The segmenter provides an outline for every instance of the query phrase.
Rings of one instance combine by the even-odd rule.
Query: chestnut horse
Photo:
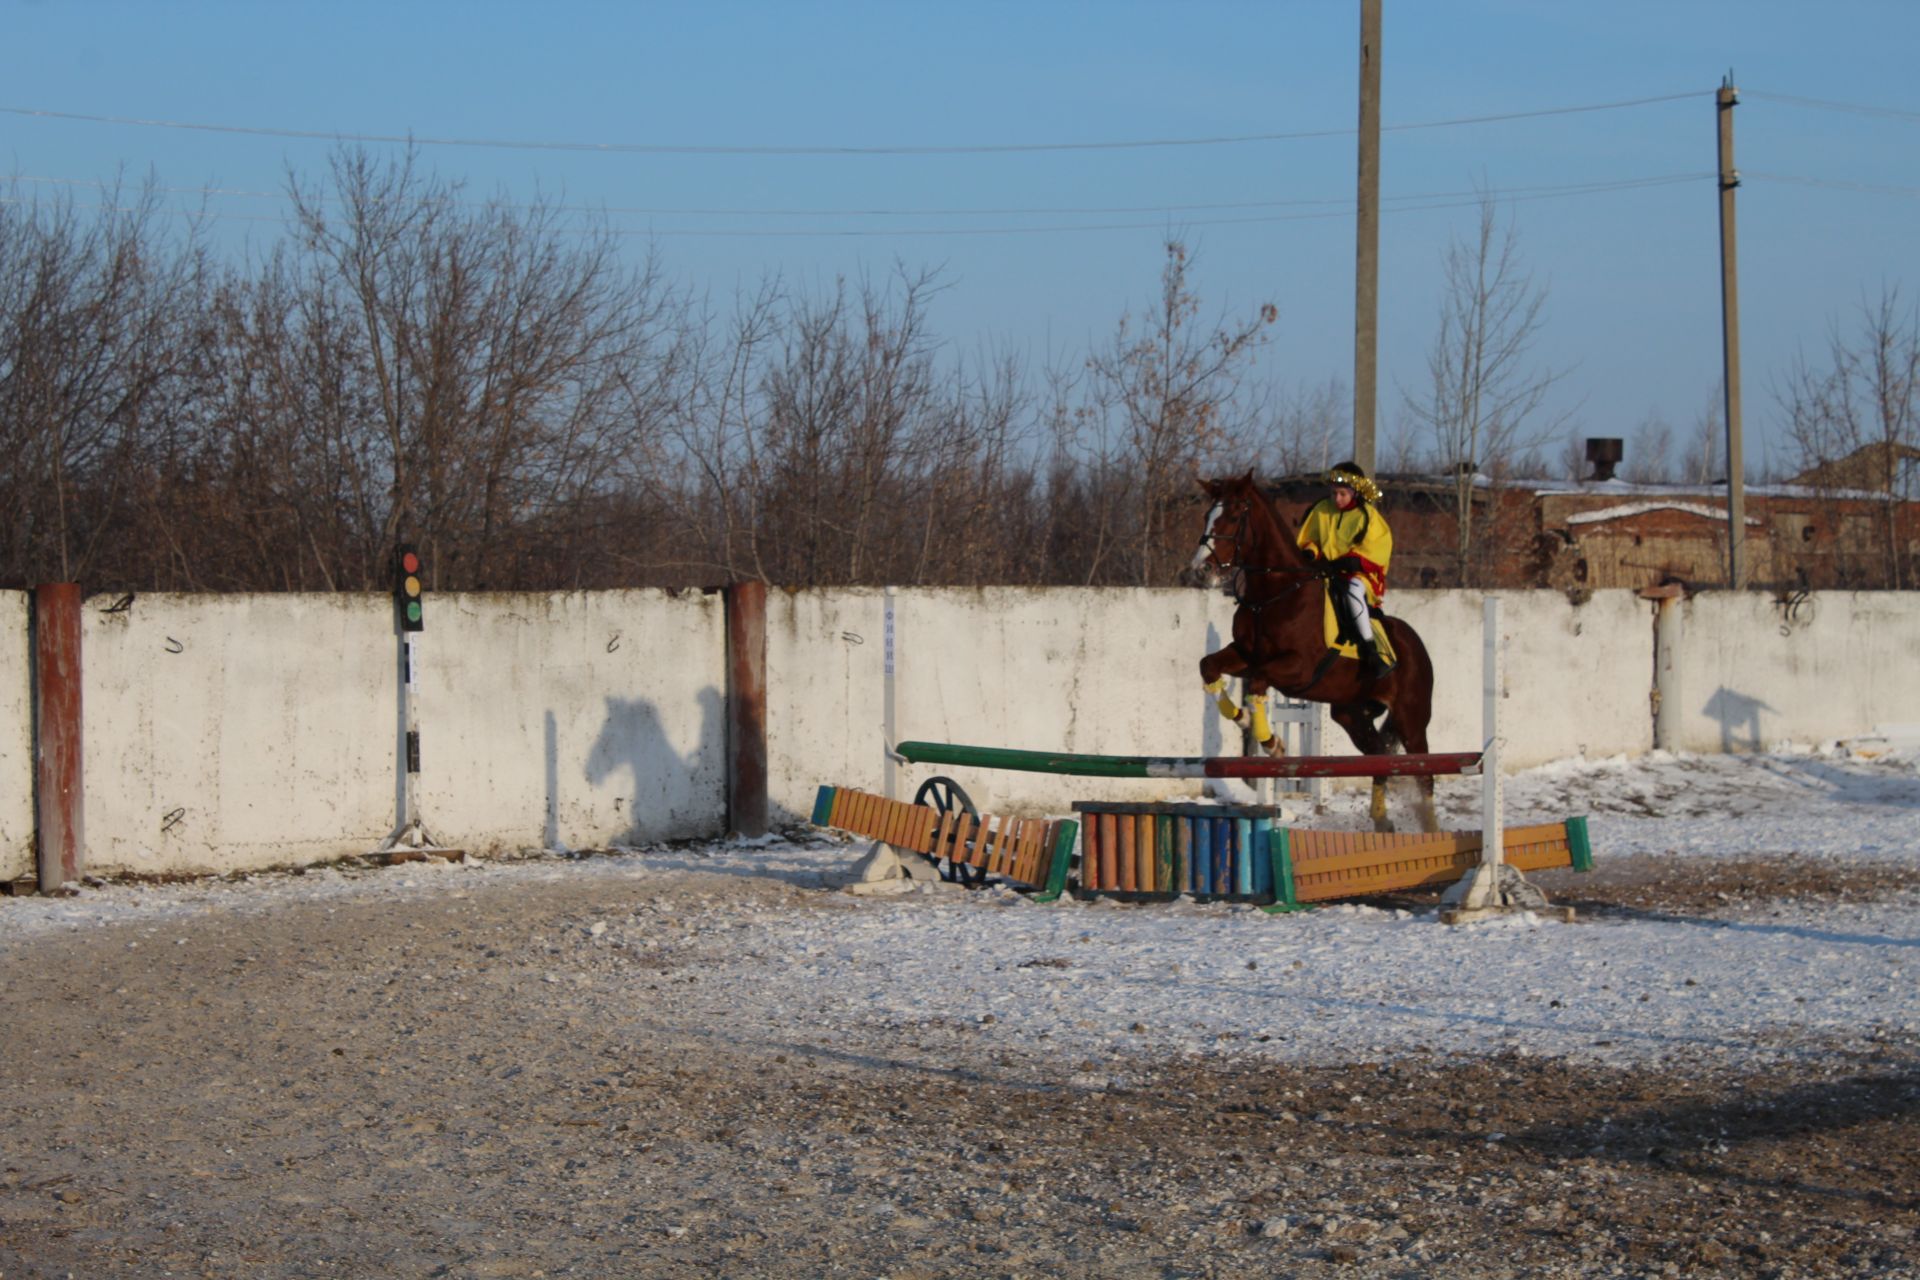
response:
[[[1202,683],[1218,694],[1221,714],[1245,724],[1249,708],[1235,708],[1222,691],[1225,677],[1240,676],[1257,731],[1265,728],[1264,696],[1270,687],[1289,697],[1330,704],[1330,714],[1362,754],[1379,755],[1399,750],[1426,753],[1434,672],[1425,646],[1413,628],[1399,618],[1374,619],[1387,633],[1397,664],[1378,679],[1366,679],[1357,660],[1337,657],[1324,638],[1325,580],[1249,473],[1239,478],[1199,481],[1211,503],[1190,570],[1209,587],[1237,578],[1231,643],[1199,661]],[[1389,830],[1384,776],[1373,779],[1370,813],[1377,830]],[[1419,817],[1424,830],[1436,830],[1431,777],[1420,777]],[[1266,741],[1269,754],[1282,754],[1282,742],[1276,733]]]

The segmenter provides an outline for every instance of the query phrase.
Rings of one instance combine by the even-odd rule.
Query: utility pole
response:
[[[1747,582],[1736,255],[1735,194],[1740,178],[1734,165],[1733,110],[1738,100],[1730,70],[1716,94],[1719,176],[1719,221],[1721,256],[1724,406],[1727,438],[1729,549],[1729,588],[1744,589]]]
[[[1379,191],[1381,0],[1361,0],[1356,256],[1353,459],[1371,476],[1375,467],[1375,438],[1378,308],[1378,207]]]

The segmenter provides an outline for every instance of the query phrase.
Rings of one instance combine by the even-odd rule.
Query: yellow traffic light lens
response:
[[[410,597],[419,597],[422,593],[422,585],[418,577],[409,575],[405,580],[403,586],[404,593]],[[418,606],[416,602],[411,607],[417,610]]]

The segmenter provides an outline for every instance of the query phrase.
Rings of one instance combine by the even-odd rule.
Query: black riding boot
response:
[[[1382,659],[1375,641],[1371,639],[1363,639],[1355,642],[1363,678],[1375,681],[1383,676],[1391,669]]]

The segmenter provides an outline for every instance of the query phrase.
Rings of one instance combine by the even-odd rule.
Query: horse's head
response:
[[[1238,566],[1246,563],[1255,527],[1255,513],[1264,508],[1264,501],[1250,471],[1241,477],[1213,480],[1201,478],[1198,482],[1210,503],[1200,535],[1197,548],[1188,568],[1189,577],[1207,587],[1217,587]]]

